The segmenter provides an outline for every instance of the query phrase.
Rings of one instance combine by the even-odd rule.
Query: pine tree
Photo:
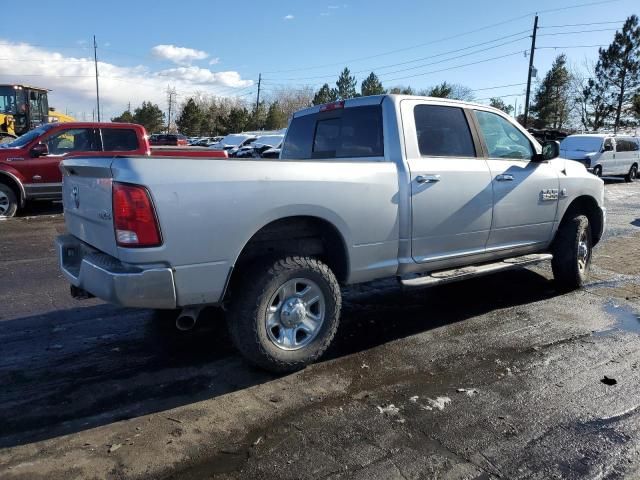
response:
[[[255,105],[251,113],[250,120],[248,126],[249,129],[257,130],[261,130],[265,128],[265,124],[267,115],[267,110],[265,102],[260,102],[256,109]]]
[[[202,111],[193,98],[189,98],[187,102],[182,107],[182,109],[176,121],[176,125],[180,133],[189,136],[194,136],[199,134],[200,132],[204,116]]]
[[[239,133],[245,130],[250,121],[250,115],[246,108],[242,107],[233,107],[229,112],[228,116],[222,119],[225,131],[228,133]]]
[[[405,87],[399,86],[398,86],[390,88],[388,93],[393,94],[414,95],[414,91],[413,88],[409,86]]]
[[[430,89],[427,96],[441,98],[450,98],[452,91],[452,86],[445,81],[441,84],[435,86]]]
[[[377,95],[384,94],[385,91],[380,81],[373,71],[369,75],[361,84],[361,96]]]
[[[164,126],[164,114],[157,104],[152,104],[154,103],[144,101],[141,106],[135,109],[133,117],[135,123],[142,125],[150,133],[160,132]]]
[[[312,101],[313,105],[320,105],[333,102],[338,99],[338,94],[336,89],[331,89],[326,82],[316,93]]]
[[[501,110],[508,114],[512,113],[514,107],[511,105],[507,105],[501,98],[497,97],[494,97],[490,99],[490,106]]]
[[[350,71],[346,66],[345,68],[341,73],[336,83],[338,99],[343,100],[351,98],[358,96],[357,95],[356,87],[357,83],[355,76],[351,76]]]
[[[536,126],[543,127],[549,126],[556,129],[561,129],[566,122],[568,118],[570,110],[570,97],[571,77],[566,65],[566,55],[560,54],[554,61],[551,68],[547,73],[537,90],[531,110],[537,117]]]
[[[135,120],[133,116],[129,110],[125,110],[121,115],[111,118],[111,121],[114,122],[131,123],[135,123]]]
[[[632,102],[631,111],[636,118],[636,119],[640,120],[640,91],[637,92],[632,99]]]
[[[267,114],[265,125],[265,129],[270,130],[275,130],[287,127],[287,118],[285,114],[280,107],[279,103],[275,100],[269,107]]]
[[[606,50],[600,48],[599,53],[599,61],[604,76],[610,85],[616,97],[614,131],[619,127],[624,107],[629,104],[636,90],[640,84],[640,30],[639,21],[637,15],[631,15],[625,22],[621,32],[617,31],[615,35],[614,40]]]

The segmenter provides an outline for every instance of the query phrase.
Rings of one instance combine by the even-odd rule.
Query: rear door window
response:
[[[475,157],[476,153],[470,129],[463,110],[458,107],[454,107],[431,105],[417,105],[414,110],[414,116],[419,149],[421,156],[456,157]]]
[[[381,106],[373,105],[332,110],[328,112],[321,112],[296,118],[291,123],[283,147],[281,159],[319,159],[342,158],[377,157],[384,155]]]
[[[107,128],[102,130],[103,151],[133,151],[138,149],[138,138],[134,129],[121,129]]]

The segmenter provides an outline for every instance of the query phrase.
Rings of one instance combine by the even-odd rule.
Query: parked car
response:
[[[281,148],[279,147],[277,148],[271,148],[266,150],[262,152],[261,157],[262,158],[271,159],[275,159],[279,158],[281,152]]]
[[[212,145],[209,147],[215,150],[226,150],[231,157],[242,147],[249,144],[254,141],[257,137],[256,135],[248,134],[231,134],[222,138],[219,142]]]
[[[560,145],[560,152],[563,157],[579,161],[584,164],[587,169],[597,176],[623,176],[627,182],[634,181],[638,176],[638,170],[640,163],[640,139],[636,137],[604,134],[582,134],[580,135],[572,135],[564,139]]]
[[[185,146],[188,144],[186,136],[178,134],[161,134],[157,135],[152,135],[149,140],[152,146]]]
[[[194,143],[194,146],[208,147],[220,141],[223,137],[219,136],[215,136],[213,137],[201,137],[198,141]]]
[[[604,181],[588,173],[581,163],[559,158],[558,142],[541,145],[506,113],[488,106],[451,100],[399,95],[383,95],[357,98],[302,110],[294,115],[284,141],[280,159],[257,163],[240,160],[183,160],[178,165],[169,158],[149,162],[136,157],[68,159],[63,162],[65,223],[69,234],[57,238],[59,264],[77,296],[93,294],[109,302],[131,307],[173,310],[177,328],[192,328],[202,307],[224,304],[233,343],[251,363],[273,371],[294,371],[322,356],[338,330],[341,303],[341,284],[355,284],[383,278],[397,278],[405,288],[428,287],[550,260],[557,285],[564,290],[581,287],[588,277],[592,247],[599,242],[605,228]],[[107,214],[94,218],[96,210]]]
[[[264,135],[256,138],[252,143],[243,146],[238,149],[234,156],[237,158],[261,158],[263,152],[272,148],[276,148],[280,147],[284,138],[284,135]]]
[[[133,124],[104,122],[68,122],[45,124],[8,143],[0,145],[0,217],[12,217],[28,202],[35,200],[60,200],[62,192],[62,177],[58,166],[63,159],[80,156],[111,157],[118,155],[172,156],[211,157],[226,156],[225,152],[203,151],[205,152],[179,151],[170,147],[150,147],[146,132],[143,126]]]

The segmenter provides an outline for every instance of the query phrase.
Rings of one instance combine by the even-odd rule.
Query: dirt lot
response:
[[[296,374],[277,377],[248,367],[233,350],[219,316],[208,314],[194,331],[181,335],[155,321],[149,311],[118,308],[95,300],[73,301],[57,267],[51,240],[65,228],[57,207],[39,207],[28,216],[0,223],[0,479],[164,478],[169,479],[235,478],[333,479],[640,478],[640,209],[640,184],[610,183],[606,185],[609,229],[595,253],[591,284],[582,291],[561,295],[554,289],[548,265],[417,292],[404,292],[393,282],[381,282],[345,290],[345,310],[337,341],[324,361]]]

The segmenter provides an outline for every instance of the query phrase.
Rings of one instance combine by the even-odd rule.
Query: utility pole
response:
[[[260,72],[259,76],[257,92],[256,108],[256,112],[258,111],[260,99],[261,81],[261,74]]]
[[[93,38],[94,50],[95,77],[96,81],[96,92],[97,108],[97,112],[98,122],[100,122],[100,106],[99,87],[98,72],[97,51],[97,47],[96,38],[94,34]]]
[[[527,83],[525,104],[524,117],[524,125],[525,129],[528,125],[529,108],[531,85],[531,81],[533,70],[534,55],[535,51],[536,40],[538,25],[538,15],[536,14],[534,21],[532,40],[529,63]]]
[[[176,87],[172,88],[169,86],[167,86],[167,90],[168,112],[168,116],[167,133],[170,133],[171,121],[173,107],[175,102],[175,98],[177,95],[175,88]]]

